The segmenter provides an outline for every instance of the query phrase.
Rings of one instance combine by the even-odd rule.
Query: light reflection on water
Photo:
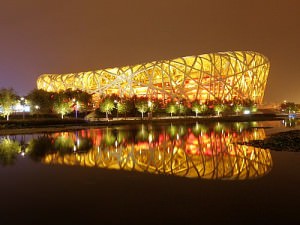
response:
[[[165,125],[149,125],[110,127],[98,129],[88,129],[72,132],[63,132],[50,134],[32,135],[21,135],[2,139],[11,141],[11,146],[15,146],[16,141],[20,143],[20,147],[14,154],[21,152],[24,156],[46,164],[59,164],[71,166],[93,167],[111,169],[117,169],[178,176],[193,178],[230,180],[241,180],[257,178],[266,175],[272,168],[272,158],[270,152],[271,151],[238,144],[252,140],[264,139],[265,135],[264,129],[250,128],[258,124],[242,123],[218,123],[207,125],[197,123],[186,125],[171,124]],[[4,158],[8,163],[0,159],[0,163],[4,165],[13,163],[15,159],[11,154],[5,158],[5,148],[0,146],[0,158]]]
[[[225,124],[218,123],[213,127],[208,127],[198,124],[191,126],[183,126],[173,125],[156,127],[141,125],[138,129],[129,131],[123,128],[112,129],[112,128],[88,130],[84,130],[78,133],[66,133],[56,134],[52,136],[56,141],[64,137],[64,143],[73,143],[73,148],[71,144],[66,144],[66,146],[72,153],[64,154],[60,151],[45,154],[42,162],[48,164],[81,165],[80,166],[114,169],[130,170],[158,174],[174,175],[192,178],[215,179],[234,179],[241,180],[260,177],[268,173],[272,167],[272,160],[270,151],[243,145],[236,143],[257,139],[263,139],[265,135],[264,129],[242,129],[243,124],[239,123],[233,125],[236,127],[225,127]],[[80,145],[84,139],[89,139],[93,144],[92,148],[88,151],[82,151],[83,145]]]

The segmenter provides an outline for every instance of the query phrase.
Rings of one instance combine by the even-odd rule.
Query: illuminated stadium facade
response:
[[[61,91],[69,89],[74,90],[78,89],[93,94],[96,99],[102,96],[116,94],[121,97],[134,95],[167,100],[172,99],[176,100],[185,99],[189,101],[198,100],[202,102],[219,99],[229,101],[235,99],[249,99],[259,104],[262,103],[263,98],[270,66],[269,60],[260,53],[249,51],[231,51],[183,57],[170,60],[155,61],[136,65],[120,67],[84,72],[64,74],[44,74],[40,76],[37,81],[37,85],[38,89],[55,92]]]

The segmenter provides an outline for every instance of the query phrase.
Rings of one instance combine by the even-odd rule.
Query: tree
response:
[[[293,102],[286,102],[286,101],[280,105],[280,107],[281,111],[286,112],[290,114],[291,112],[295,112],[299,110],[298,109],[297,105]]]
[[[106,114],[106,118],[108,122],[108,114],[111,114],[112,110],[115,108],[114,103],[114,102],[110,97],[109,95],[108,97],[106,97],[100,105],[100,110],[101,112],[105,112]]]
[[[79,90],[75,90],[70,93],[71,99],[76,101],[79,106],[80,104],[80,110],[83,111],[88,109],[92,104],[92,95],[86,92]]]
[[[208,106],[205,104],[200,104],[199,111],[200,109],[199,113],[202,114],[208,111]]]
[[[180,115],[185,114],[186,114],[186,113],[188,109],[185,104],[184,105],[181,101],[178,106],[178,111]]]
[[[53,97],[55,93],[51,92],[43,91],[45,90],[33,89],[26,97],[26,98],[29,102],[30,103],[31,111],[35,112],[38,110],[43,113],[50,113],[53,108]]]
[[[63,119],[65,114],[70,113],[72,110],[69,102],[65,102],[63,101],[61,102],[55,102],[53,106],[54,111],[59,114],[61,114],[61,118]]]
[[[72,106],[72,102],[68,94],[65,93],[67,92],[57,92],[59,93],[55,93],[52,97],[51,95],[51,99],[53,99],[53,109],[56,113],[61,114],[61,118],[63,119],[64,115],[71,112],[72,111],[71,104]]]
[[[54,96],[69,102],[72,103],[72,107],[76,112],[76,119],[77,117],[77,112],[80,111],[87,111],[90,106],[92,106],[92,95],[88,93],[81,90],[74,90],[68,89],[64,91],[53,95]]]
[[[141,98],[137,98],[135,102],[135,106],[138,111],[142,114],[142,119],[144,114],[145,113],[147,112],[149,108],[148,107],[148,99],[144,97],[139,97]]]
[[[237,116],[241,111],[242,113],[243,107],[241,104],[234,104],[233,106],[233,110],[236,114]]]
[[[13,106],[16,104],[18,96],[17,95],[13,89],[8,89],[4,88],[0,90],[0,99],[1,115],[3,115],[8,120],[9,120],[9,116],[13,111]]]
[[[153,112],[157,112],[162,111],[163,105],[164,107],[164,103],[162,99],[154,98],[151,100],[151,106],[150,111]]]
[[[125,116],[126,118],[126,114],[130,112],[131,110],[131,106],[129,101],[125,99],[126,100],[120,101],[118,101],[117,104],[117,112],[120,114],[125,114]]]
[[[244,99],[242,102],[242,105],[247,108],[251,109],[255,104],[256,103],[252,100],[247,98],[248,99]]]
[[[172,102],[170,102],[167,104],[166,111],[168,114],[169,112],[172,118],[173,114],[176,114],[178,110],[178,105],[177,107],[176,103]]]
[[[200,113],[201,107],[201,106],[198,101],[194,101],[192,104],[192,111],[195,112],[197,118],[199,111]]]
[[[118,102],[117,105],[117,112],[120,114],[125,114],[128,110],[127,111],[127,106],[125,102]]]
[[[225,105],[221,103],[217,103],[214,107],[214,110],[217,114],[218,117],[222,111],[223,112],[225,110],[226,106]]]

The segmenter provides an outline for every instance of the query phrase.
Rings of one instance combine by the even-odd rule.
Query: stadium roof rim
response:
[[[68,74],[77,74],[90,72],[94,72],[100,70],[108,70],[117,68],[132,67],[140,65],[155,63],[160,63],[166,61],[172,61],[178,59],[183,58],[183,59],[191,57],[199,57],[207,55],[227,55],[231,54],[233,55],[239,53],[260,55],[258,56],[262,57],[265,61],[264,65],[266,63],[270,64],[270,62],[268,58],[263,54],[256,51],[244,50],[237,50],[235,51],[224,51],[212,53],[205,53],[198,55],[193,55],[178,57],[170,59],[168,59],[154,60],[150,62],[146,62],[138,63],[130,65],[130,64],[112,67],[98,68],[100,69],[82,71],[78,72],[57,73],[44,73],[39,75],[38,77],[41,77],[49,75],[57,75],[62,76]]]

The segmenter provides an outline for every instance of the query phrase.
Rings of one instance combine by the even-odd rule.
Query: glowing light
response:
[[[118,142],[114,138],[110,145],[104,144],[100,152],[100,146],[95,144],[89,151],[82,151],[71,154],[64,154],[49,152],[42,161],[45,163],[76,165],[103,168],[147,172],[158,174],[169,174],[194,178],[200,177],[206,179],[244,179],[255,178],[266,175],[272,168],[272,160],[270,151],[238,144],[236,143],[255,139],[259,140],[264,138],[265,134],[263,129],[256,129],[252,130],[244,129],[243,134],[238,134],[229,130],[225,129],[223,133],[209,130],[202,136],[197,132],[192,129],[186,129],[186,134],[180,137],[180,141],[175,141],[170,134],[163,132],[157,136],[155,132],[148,136],[151,140],[151,145],[146,139],[138,139],[124,138],[122,142]],[[88,135],[98,137],[93,141],[96,143],[103,143],[105,130],[97,131]],[[69,138],[73,148],[77,137],[74,133],[72,136],[64,136]],[[60,133],[57,138],[67,134]],[[242,122],[235,126],[243,126]],[[115,148],[117,142],[119,149]],[[220,127],[224,126],[219,122]],[[202,124],[197,124],[201,128]],[[82,146],[85,143],[81,141]]]
[[[134,96],[132,95],[154,97],[164,99],[186,99],[190,101],[197,99],[203,102],[218,99],[231,100],[235,98],[239,99],[243,99],[247,98],[258,103],[262,102],[270,66],[268,59],[261,54],[249,51],[234,51],[230,52],[223,52],[183,57],[171,60],[155,61],[138,65],[84,72],[65,74],[44,74],[40,76],[37,81],[37,87],[44,90],[57,92],[63,90],[71,89],[73,90],[78,89],[86,91],[94,95],[94,100],[97,100],[101,95],[112,94],[116,94],[120,96]]]

